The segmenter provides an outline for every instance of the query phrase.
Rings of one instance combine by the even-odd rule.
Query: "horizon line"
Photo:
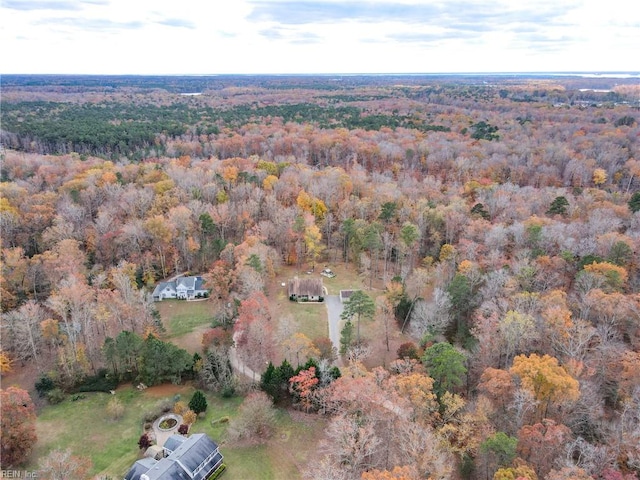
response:
[[[587,75],[597,77],[616,75],[623,75],[631,77],[640,76],[640,71],[636,70],[577,70],[555,71],[535,70],[533,71],[494,71],[438,72],[317,72],[313,73],[291,72],[239,73],[0,73],[0,76],[135,76],[142,77],[146,76],[163,77],[205,77],[228,76],[440,76],[444,75],[451,76],[510,75],[556,75],[560,76]]]

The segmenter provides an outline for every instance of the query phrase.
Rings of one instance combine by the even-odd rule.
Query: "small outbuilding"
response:
[[[340,302],[343,303],[347,302],[348,301],[355,290],[340,290]]]
[[[289,280],[288,287],[288,296],[291,301],[302,302],[320,302],[324,301],[324,290],[323,283],[321,278],[299,278],[297,276]]]

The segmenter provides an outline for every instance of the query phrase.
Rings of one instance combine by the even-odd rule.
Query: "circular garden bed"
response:
[[[167,432],[174,430],[178,426],[181,419],[178,415],[174,414],[166,414],[158,419],[157,427],[160,431]]]

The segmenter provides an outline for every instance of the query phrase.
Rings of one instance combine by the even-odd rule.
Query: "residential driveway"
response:
[[[239,356],[238,356],[236,347],[232,346],[230,349],[229,356],[232,367],[238,372],[249,378],[254,381],[260,381],[261,375],[255,372],[247,366],[245,364]],[[233,336],[234,344],[236,340],[237,333]]]
[[[343,310],[343,306],[338,295],[330,295],[325,297],[325,303],[327,308],[329,329],[329,338],[339,353],[340,348],[340,324],[341,320],[340,316]],[[338,364],[340,361],[340,357],[338,357]]]

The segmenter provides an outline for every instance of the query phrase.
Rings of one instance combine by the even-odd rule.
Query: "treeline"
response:
[[[284,122],[307,123],[315,125],[322,129],[335,128],[378,130],[385,127],[394,129],[400,127],[416,129],[420,131],[450,131],[446,126],[424,124],[419,118],[405,115],[370,114],[356,107],[342,106],[337,107],[308,104],[277,105],[271,106],[242,105],[227,109],[215,109],[207,106],[195,107],[182,103],[158,106],[149,104],[89,103],[80,105],[55,102],[23,102],[15,103],[3,102],[2,107],[2,143],[8,148],[45,154],[64,154],[74,152],[102,156],[115,159],[125,157],[138,160],[148,157],[152,147],[157,154],[163,154],[167,146],[163,139],[177,139],[188,131],[197,136],[216,134],[226,128],[236,129],[249,124],[268,123],[270,118],[277,118]]]

